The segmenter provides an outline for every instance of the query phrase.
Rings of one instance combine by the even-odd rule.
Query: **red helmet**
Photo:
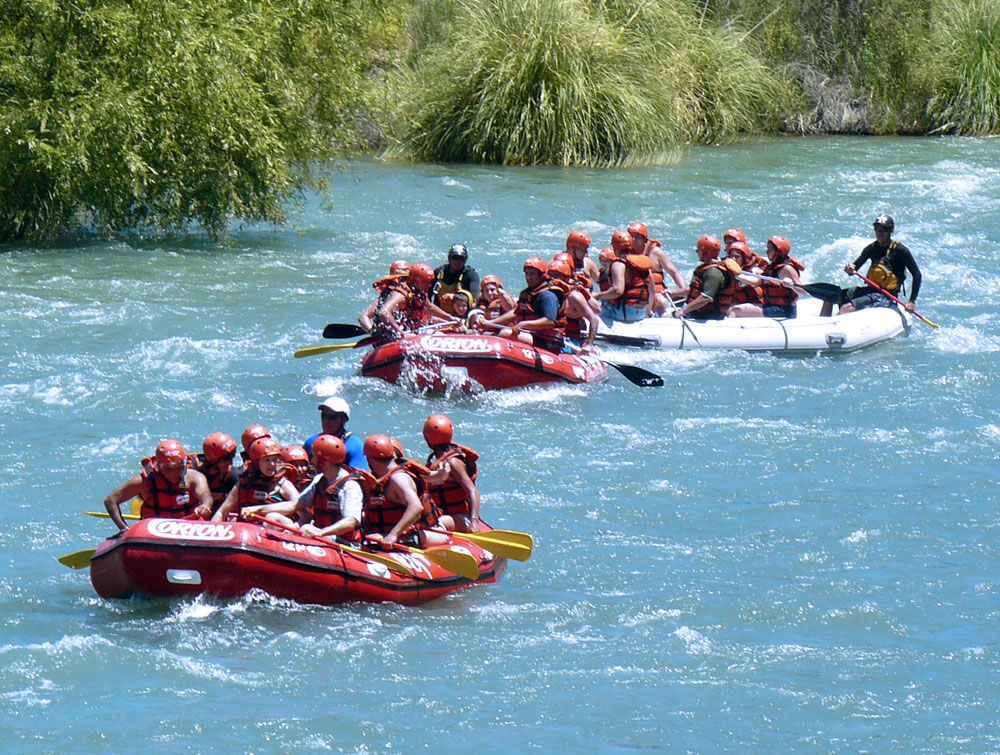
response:
[[[502,289],[502,281],[498,276],[490,274],[482,278],[481,283],[481,294],[485,295],[485,287],[489,284],[495,284],[498,288]]]
[[[250,462],[256,464],[262,459],[266,457],[276,456],[280,457],[282,453],[281,445],[271,437],[265,437],[254,440],[249,449],[249,456]]]
[[[617,253],[624,251],[630,251],[632,247],[632,242],[630,234],[624,230],[617,230],[612,235],[611,241],[613,250]]]
[[[433,282],[435,278],[434,270],[427,263],[418,263],[411,266],[409,273],[409,280],[413,283],[418,283],[429,284]]]
[[[747,240],[745,233],[741,230],[736,228],[731,228],[725,232],[723,238],[727,245],[727,247],[733,244],[727,240],[732,237],[737,242],[741,242],[745,244]]]
[[[281,454],[283,461],[289,464],[309,463],[309,457],[305,450],[302,446],[294,445],[290,445],[283,448]]]
[[[271,437],[269,431],[263,426],[259,424],[253,424],[245,429],[241,436],[241,442],[244,449],[248,451],[251,444],[256,440],[262,438],[267,438]]]
[[[631,223],[628,227],[628,233],[638,235],[648,240],[648,230],[645,224],[639,221]]]
[[[172,439],[164,439],[156,446],[155,453],[155,459],[158,464],[164,464],[183,459],[187,456],[186,452],[182,444],[178,440]]]
[[[612,248],[610,247],[604,247],[600,252],[598,256],[599,261],[604,262],[611,262],[615,260],[616,256]]]
[[[563,259],[559,259],[558,256],[549,265],[549,274],[557,273],[568,279],[572,277],[574,273],[574,266]]]
[[[429,446],[444,445],[451,442],[453,435],[453,426],[451,421],[446,415],[440,414],[433,414],[428,417],[423,427],[423,435]]]
[[[741,257],[745,260],[750,256],[750,250],[746,243],[737,241],[728,246],[727,251],[730,253],[736,251],[740,253]]]
[[[205,438],[203,444],[203,452],[206,459],[209,463],[214,463],[225,457],[234,455],[237,447],[235,441],[227,434],[223,432],[215,432]]]
[[[707,253],[718,254],[721,248],[721,242],[715,235],[704,235],[697,241],[696,248],[699,253]]]
[[[395,437],[391,437],[390,442],[395,452],[396,458],[400,459],[405,457],[405,450],[401,442]]]
[[[566,242],[566,249],[582,248],[585,251],[591,244],[591,239],[588,233],[580,230],[573,230],[568,236]]]
[[[395,456],[395,450],[392,445],[391,440],[388,436],[381,434],[375,434],[367,438],[363,447],[363,452],[367,459],[384,460],[393,459]]]
[[[522,269],[534,269],[545,275],[548,270],[548,263],[540,257],[534,256],[525,261]]]
[[[390,275],[408,275],[410,271],[410,263],[405,260],[396,260],[390,267]]]
[[[791,248],[790,241],[785,237],[781,235],[775,235],[768,239],[768,244],[774,246],[778,253],[779,258],[784,258],[789,256]]]
[[[318,467],[324,463],[337,464],[343,463],[346,458],[346,449],[342,440],[335,436],[328,434],[320,434],[313,443],[312,448],[312,453]]]

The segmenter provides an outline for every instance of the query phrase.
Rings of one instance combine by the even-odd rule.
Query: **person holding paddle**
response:
[[[781,235],[775,235],[767,240],[767,254],[769,262],[762,272],[761,280],[762,304],[758,305],[746,303],[732,306],[728,317],[762,316],[776,318],[796,318],[798,291],[803,290],[799,275],[806,267],[790,255],[791,243],[787,238]]]
[[[912,277],[912,287],[909,300],[903,304],[907,311],[913,313],[923,277],[909,249],[898,241],[892,240],[891,235],[894,230],[894,219],[886,214],[880,214],[873,222],[875,241],[865,247],[855,261],[846,265],[844,269],[847,274],[854,275],[867,260],[870,264],[866,277],[878,287],[895,296],[901,291],[908,270]],[[843,314],[868,307],[893,307],[895,302],[876,287],[866,285],[843,290],[839,312]],[[821,314],[828,315],[832,312],[832,303],[825,303]]]
[[[422,432],[430,451],[426,464],[433,474],[426,478],[431,496],[441,513],[440,520],[445,530],[477,533],[480,528],[480,496],[476,483],[478,454],[472,448],[453,442],[453,426],[450,418],[442,414],[431,414],[425,422]]]

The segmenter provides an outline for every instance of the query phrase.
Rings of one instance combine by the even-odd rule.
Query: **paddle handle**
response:
[[[859,272],[855,270],[854,274],[866,282],[870,286],[877,290],[905,308],[905,303],[901,300]],[[913,314],[928,325],[936,329],[940,327],[913,309]]]

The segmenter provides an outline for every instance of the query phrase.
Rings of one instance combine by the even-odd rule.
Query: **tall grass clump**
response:
[[[938,65],[934,95],[926,107],[934,129],[969,135],[982,135],[1000,132],[1000,0],[946,0],[935,5],[935,60]]]
[[[611,0],[596,3],[583,0],[456,0],[454,19],[445,38],[428,49],[399,80],[402,129],[397,150],[423,159],[518,164],[613,166],[645,164],[670,159],[680,144],[690,141],[710,142],[757,130],[773,121],[787,105],[789,86],[760,60],[735,30],[701,27],[697,14],[683,0],[649,0],[639,3]]]
[[[364,44],[375,36],[369,26],[370,9],[363,0],[233,0],[208,3],[189,0],[0,0],[0,238],[0,242],[42,239],[79,226],[114,232],[119,229],[180,229],[196,223],[216,235],[232,220],[282,222],[286,205],[303,187],[317,184],[311,165],[358,139],[355,127],[357,105],[366,89]]]
[[[660,77],[649,47],[632,44],[632,38],[609,24],[584,0],[460,0],[447,40],[431,49],[402,80],[405,108],[400,148],[419,158],[445,161],[602,166],[639,164],[663,159],[680,138],[673,82]]]

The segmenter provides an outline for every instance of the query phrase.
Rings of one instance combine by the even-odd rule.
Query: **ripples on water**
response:
[[[16,751],[205,750],[369,752],[511,747],[547,751],[658,749],[702,752],[729,749],[980,751],[1000,749],[996,697],[997,627],[995,451],[998,442],[994,244],[1000,233],[997,140],[829,140],[697,149],[674,168],[615,172],[355,164],[340,175],[332,208],[316,200],[287,231],[243,230],[221,252],[198,238],[179,243],[90,241],[43,250],[11,249],[0,256],[6,373],[0,383],[0,443],[7,472],[0,480],[7,508],[0,587],[0,706],[5,747]],[[840,268],[866,243],[871,217],[888,209],[925,272],[919,309],[943,326],[840,358],[782,359],[767,355],[607,351],[606,357],[663,373],[665,388],[642,390],[613,373],[603,386],[546,388],[446,399],[418,396],[357,376],[358,351],[294,360],[292,350],[317,342],[324,322],[350,322],[367,302],[370,282],[399,257],[436,262],[453,241],[465,241],[480,272],[497,272],[516,292],[525,255],[558,251],[569,227],[586,227],[600,247],[613,229],[641,217],[688,274],[696,236],[740,224],[758,248],[774,232],[786,232],[813,280],[844,281]],[[108,523],[83,517],[163,436],[176,435],[192,447],[208,432],[262,421],[285,443],[313,433],[317,396],[347,396],[356,412],[349,426],[361,434],[391,429],[419,457],[421,421],[434,410],[451,414],[461,440],[483,452],[483,508],[488,521],[536,535],[533,560],[512,564],[499,585],[469,590],[422,608],[300,606],[254,593],[244,599],[106,602],[95,597],[84,572],[65,571],[53,558],[100,541]]]

